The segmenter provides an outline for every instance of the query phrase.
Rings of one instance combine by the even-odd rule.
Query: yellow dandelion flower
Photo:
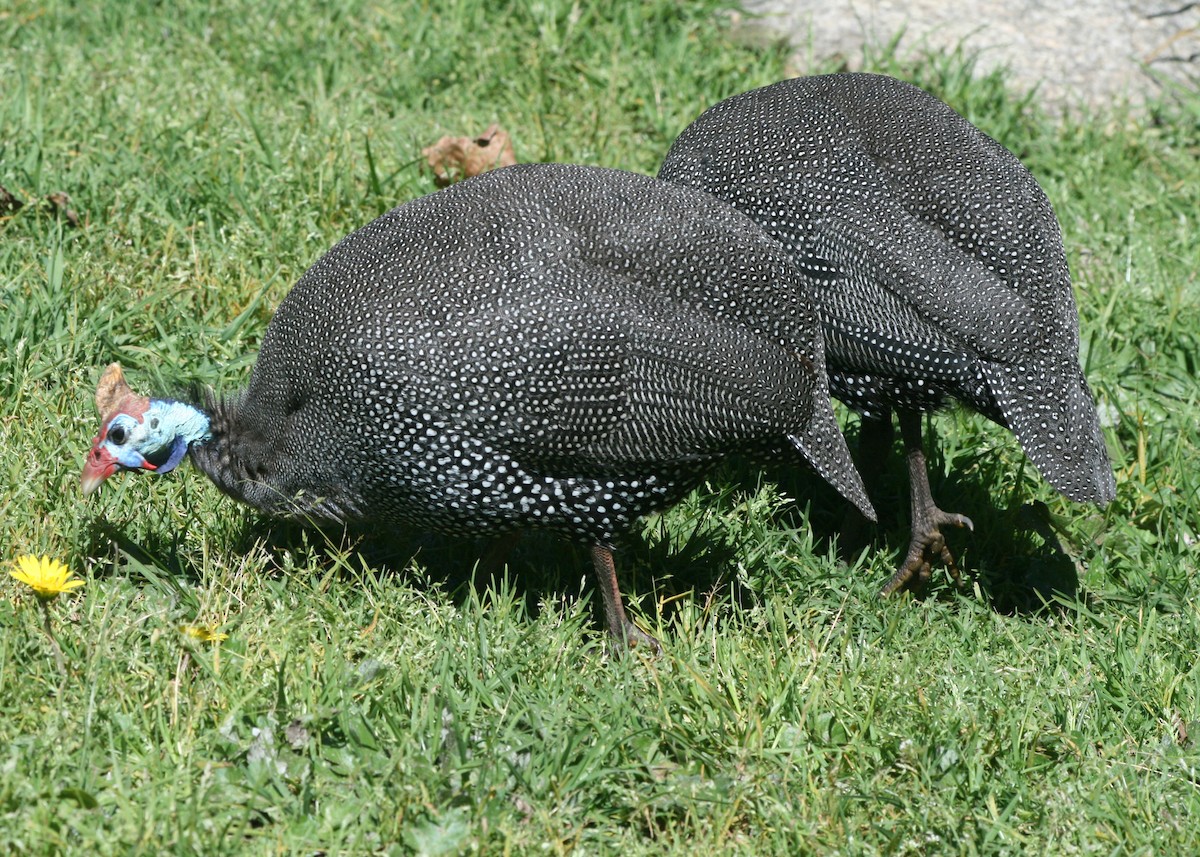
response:
[[[201,642],[207,642],[218,643],[228,638],[228,634],[218,631],[215,625],[185,625],[180,627],[180,631],[186,636]]]
[[[46,556],[22,555],[15,560],[16,570],[9,571],[12,577],[32,588],[36,596],[45,603],[52,600],[59,595],[84,585],[86,581],[74,577],[72,573],[64,563]]]

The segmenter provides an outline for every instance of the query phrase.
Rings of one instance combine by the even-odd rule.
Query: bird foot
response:
[[[659,640],[638,628],[632,621],[626,620],[623,627],[623,635],[612,634],[611,639],[612,649],[615,654],[620,655],[633,652],[647,652],[654,656],[662,655],[662,646]]]
[[[923,520],[914,521],[913,534],[906,557],[886,586],[880,591],[880,597],[887,597],[899,591],[921,589],[929,582],[933,562],[940,561],[947,570],[956,586],[962,586],[961,575],[953,556],[946,543],[940,528],[946,526],[964,527],[973,531],[973,522],[965,515],[944,512],[933,506],[922,516]]]

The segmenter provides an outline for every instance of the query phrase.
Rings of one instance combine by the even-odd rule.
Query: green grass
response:
[[[637,616],[667,644],[662,658],[611,660],[601,642],[582,548],[535,536],[514,553],[509,577],[471,579],[482,545],[400,531],[387,540],[269,523],[225,499],[188,467],[168,479],[120,478],[85,503],[76,480],[97,421],[90,399],[101,366],[119,358],[137,388],[161,389],[196,380],[230,390],[244,381],[272,310],[304,268],[339,237],[393,205],[434,190],[419,151],[444,134],[474,134],[495,120],[512,133],[519,159],[595,163],[653,173],[671,138],[711,102],[784,76],[784,51],[738,45],[712,3],[573,4],[568,2],[224,3],[15,3],[0,11],[0,183],[30,205],[0,221],[0,560],[31,551],[64,558],[89,584],[51,607],[69,674],[59,674],[35,604],[14,581],[0,582],[0,851],[22,854],[512,853],[1183,854],[1200,852],[1200,624],[1196,562],[1200,521],[1199,290],[1200,96],[1182,93],[1144,113],[1055,121],[959,56],[904,67],[885,54],[870,62],[937,92],[1020,155],[1043,183],[1061,218],[1078,289],[1085,365],[1100,400],[1120,488],[1108,510],[1069,504],[1042,482],[1007,432],[965,413],[938,416],[933,487],[943,507],[972,515],[977,531],[950,536],[969,578],[959,593],[940,576],[924,599],[875,600],[907,538],[901,460],[889,467],[876,546],[846,565],[828,541],[844,510],[832,493],[785,466],[759,474],[733,464],[621,551],[617,565]],[[74,230],[35,200],[65,190],[87,225]],[[229,634],[221,644],[195,642],[178,628],[199,623]]]

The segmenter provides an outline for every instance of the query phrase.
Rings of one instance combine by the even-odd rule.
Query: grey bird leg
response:
[[[898,415],[908,463],[910,483],[912,537],[906,558],[879,595],[888,596],[903,589],[923,586],[928,582],[933,561],[940,559],[957,585],[962,585],[959,570],[940,530],[942,526],[953,525],[974,530],[972,521],[964,515],[944,512],[935,505],[931,492],[922,442],[920,412],[900,410]]]
[[[878,417],[863,418],[861,422],[859,441],[860,459],[858,463],[868,490],[873,492],[877,486],[883,463],[891,453],[893,429],[890,411],[885,411]]]
[[[487,550],[481,557],[477,565],[477,573],[486,576],[491,576],[503,570],[512,551],[522,538],[522,531],[513,531],[494,538]]]
[[[592,555],[595,575],[602,598],[606,618],[610,634],[613,639],[615,649],[620,653],[641,646],[647,647],[655,654],[661,654],[662,648],[658,640],[641,630],[632,622],[626,616],[618,586],[612,553],[610,548],[597,544],[592,547]]]
[[[893,435],[891,411],[883,411],[879,416],[862,418],[856,453],[856,466],[861,476],[868,496],[878,507],[876,494],[880,476],[890,455]],[[867,542],[868,521],[857,508],[849,508],[844,515],[839,540],[839,547],[844,558],[860,552]]]

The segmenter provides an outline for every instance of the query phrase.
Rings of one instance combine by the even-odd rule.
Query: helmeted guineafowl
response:
[[[1094,404],[1079,363],[1078,319],[1059,226],[1043,190],[1016,157],[933,96],[900,80],[873,74],[837,74],[789,80],[735,96],[708,109],[673,142],[658,177],[706,190],[751,216],[792,253],[822,319],[831,393],[864,415],[863,438],[890,436],[890,412],[896,410],[909,460],[913,535],[909,551],[884,594],[928,577],[931,559],[940,559],[958,574],[939,528],[947,524],[972,526],[968,517],[942,512],[932,500],[922,447],[920,415],[956,399],[1011,430],[1044,477],[1071,500],[1105,503],[1115,496],[1115,484]]]
[[[187,455],[223,492],[271,514],[349,522],[399,522],[450,533],[495,535],[529,527],[557,531],[589,542],[609,628],[618,642],[658,644],[625,619],[610,548],[638,517],[670,504],[701,481],[710,464],[733,451],[768,456],[793,447],[866,515],[874,516],[830,408],[819,324],[788,256],[760,227],[731,207],[702,192],[615,170],[555,165],[528,165],[499,170],[398,207],[340,241],[308,270],[288,294],[267,329],[248,387],[240,395],[194,404],[135,396],[112,366],[96,391],[103,422],[82,474],[85,493],[118,470],[170,471]]]

